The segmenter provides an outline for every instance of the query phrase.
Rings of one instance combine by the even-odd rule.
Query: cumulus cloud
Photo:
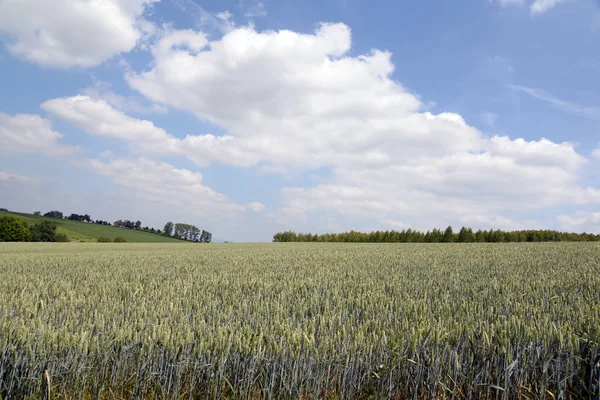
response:
[[[72,154],[76,149],[71,146],[60,144],[59,142],[63,135],[53,130],[50,121],[38,115],[26,114],[19,114],[12,116],[0,112],[0,153],[38,153],[50,156],[61,156]]]
[[[65,121],[89,133],[123,141],[128,143],[133,151],[139,153],[183,155],[189,158],[200,166],[206,166],[215,161],[234,165],[245,166],[251,165],[259,161],[259,156],[251,154],[251,146],[240,149],[238,145],[245,145],[247,141],[236,142],[233,147],[226,145],[233,140],[232,136],[216,136],[211,134],[197,135],[189,135],[182,139],[176,138],[149,120],[139,119],[132,117],[113,107],[106,100],[82,95],[60,98],[45,101],[41,106],[44,110]]]
[[[245,210],[244,206],[238,205],[222,194],[214,191],[204,184],[202,174],[185,169],[179,169],[167,163],[155,161],[144,157],[136,159],[113,159],[106,162],[99,160],[91,160],[88,165],[100,174],[109,178],[125,192],[147,201],[174,206],[185,210],[188,214],[212,220],[223,218],[237,218]]]
[[[281,31],[258,32],[252,27],[236,28],[217,40],[210,41],[205,34],[191,30],[167,31],[152,45],[153,69],[128,75],[129,84],[154,102],[188,111],[225,129],[226,135],[190,134],[183,138],[176,138],[150,121],[131,117],[102,98],[79,96],[49,100],[42,105],[43,109],[90,133],[125,141],[138,153],[183,155],[203,167],[215,162],[245,167],[254,165],[273,171],[307,171],[325,167],[331,172],[315,186],[282,188],[282,208],[271,215],[279,222],[287,220],[306,221],[309,214],[329,210],[348,216],[378,219],[384,227],[392,221],[405,221],[407,216],[444,221],[482,221],[482,216],[497,216],[487,221],[502,227],[519,225],[502,214],[508,210],[529,210],[562,204],[587,204],[600,202],[600,190],[580,185],[580,169],[588,161],[576,151],[573,142],[556,143],[545,138],[529,141],[502,136],[489,137],[468,124],[460,115],[452,113],[432,114],[419,99],[390,77],[394,69],[390,53],[376,50],[352,58],[348,53],[352,45],[350,28],[342,24],[323,24],[312,34]],[[262,205],[251,203],[244,209],[262,212]],[[105,166],[124,161],[113,160]]]
[[[145,34],[151,32],[153,28],[151,24],[141,18],[145,10],[154,0],[91,0],[87,1],[71,0],[0,0],[0,31],[6,35],[6,47],[13,55],[44,66],[64,68],[73,67],[89,67],[97,65],[116,55],[131,51]]]
[[[103,81],[95,81],[94,86],[83,90],[83,94],[93,99],[103,100],[112,106],[124,112],[140,114],[163,114],[167,112],[167,108],[157,104],[144,104],[143,99],[133,96],[123,96],[118,94],[111,90],[111,84]]]
[[[131,142],[139,151],[156,152],[167,152],[174,151],[176,140],[163,129],[155,126],[151,121],[133,118],[116,109],[102,99],[94,99],[88,96],[78,96],[48,100],[41,105],[42,109],[88,132],[98,135]]]
[[[464,221],[483,215],[499,215],[495,222],[500,224],[504,210],[535,209],[560,204],[583,204],[597,201],[597,189],[580,186],[579,171],[587,160],[576,152],[574,143],[557,143],[544,139],[529,141],[507,137],[488,137],[467,123],[460,115],[452,113],[432,114],[419,99],[391,77],[395,67],[388,52],[377,50],[353,57],[348,54],[352,44],[350,28],[343,24],[322,24],[313,34],[301,34],[285,30],[258,32],[253,27],[240,27],[213,41],[198,31],[168,31],[152,48],[154,60],[151,70],[130,74],[127,78],[131,86],[153,101],[191,112],[200,118],[226,128],[227,136],[191,136],[185,139],[189,156],[239,165],[261,164],[273,170],[331,168],[331,177],[314,187],[288,187],[282,189],[283,207],[275,216],[280,220],[288,216],[296,221],[320,210],[335,210],[352,216],[383,217],[382,221],[403,220],[406,215],[437,215]]]
[[[221,152],[231,148],[237,164],[254,164],[260,161],[302,167],[316,168],[333,163],[386,164],[392,155],[415,159],[426,153],[442,154],[448,150],[465,151],[476,147],[480,137],[476,130],[467,126],[459,115],[418,113],[421,104],[418,99],[389,77],[394,70],[390,53],[375,50],[369,54],[353,58],[347,56],[351,43],[350,29],[342,24],[324,24],[313,34],[302,34],[286,31],[260,33],[249,27],[238,28],[217,41],[209,42],[203,32],[177,31],[166,34],[154,47],[154,69],[127,77],[132,86],[154,101],[192,112],[199,117],[224,127],[230,136],[226,142],[210,138],[211,145],[221,147]],[[203,144],[190,139],[190,145],[202,148]]]

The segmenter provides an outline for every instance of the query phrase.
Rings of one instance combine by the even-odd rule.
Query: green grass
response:
[[[46,370],[50,381],[50,399],[203,399],[291,399],[573,399],[598,398],[600,367],[595,364],[600,351],[600,243],[444,244],[322,244],[313,243],[173,245],[151,244],[86,244],[0,243],[0,399],[42,399],[47,389]]]
[[[124,238],[127,242],[136,243],[181,243],[181,241],[171,238],[145,232],[127,229],[68,220],[62,220],[40,216],[35,216],[31,214],[12,212],[0,212],[0,217],[6,215],[12,216],[30,224],[34,224],[41,221],[46,220],[54,222],[57,226],[57,233],[63,233],[68,237],[70,241],[89,242],[94,242],[101,237],[105,237],[112,240],[118,237]]]

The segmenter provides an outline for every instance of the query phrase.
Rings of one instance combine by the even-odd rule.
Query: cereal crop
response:
[[[395,398],[542,399],[597,398],[600,369],[600,244],[591,243],[447,244],[321,244],[317,243],[247,244],[60,244],[0,243],[0,398],[102,399],[139,398],[187,399],[206,398],[250,399],[269,398]]]

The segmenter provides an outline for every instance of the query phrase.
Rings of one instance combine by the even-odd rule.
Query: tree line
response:
[[[202,230],[195,226],[190,224],[183,223],[179,223],[167,222],[164,227],[163,232],[164,236],[174,237],[173,238],[185,240],[202,243],[210,243],[212,240],[212,233]]]
[[[68,242],[68,239],[66,235],[62,233],[57,233],[57,225],[48,220],[31,225],[27,224],[27,223],[10,216],[0,217],[0,242]]]
[[[479,230],[475,232],[470,228],[462,227],[458,233],[454,232],[451,226],[444,230],[434,229],[425,233],[410,229],[400,231],[390,230],[365,233],[354,231],[340,233],[324,234],[298,233],[290,231],[276,233],[273,238],[273,242],[340,242],[363,243],[484,243],[519,242],[579,242],[600,241],[600,235],[585,233],[570,233],[551,230],[519,230],[515,231],[489,230]]]

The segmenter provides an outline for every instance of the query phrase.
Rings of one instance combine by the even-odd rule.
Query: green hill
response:
[[[145,232],[110,226],[60,219],[51,218],[40,216],[35,216],[31,214],[12,212],[4,212],[0,211],[0,217],[7,215],[14,217],[30,224],[34,224],[44,220],[51,221],[57,225],[57,233],[63,233],[68,237],[70,241],[94,242],[101,237],[112,239],[119,237],[124,238],[127,242],[138,243],[181,243],[182,241],[175,239]]]

